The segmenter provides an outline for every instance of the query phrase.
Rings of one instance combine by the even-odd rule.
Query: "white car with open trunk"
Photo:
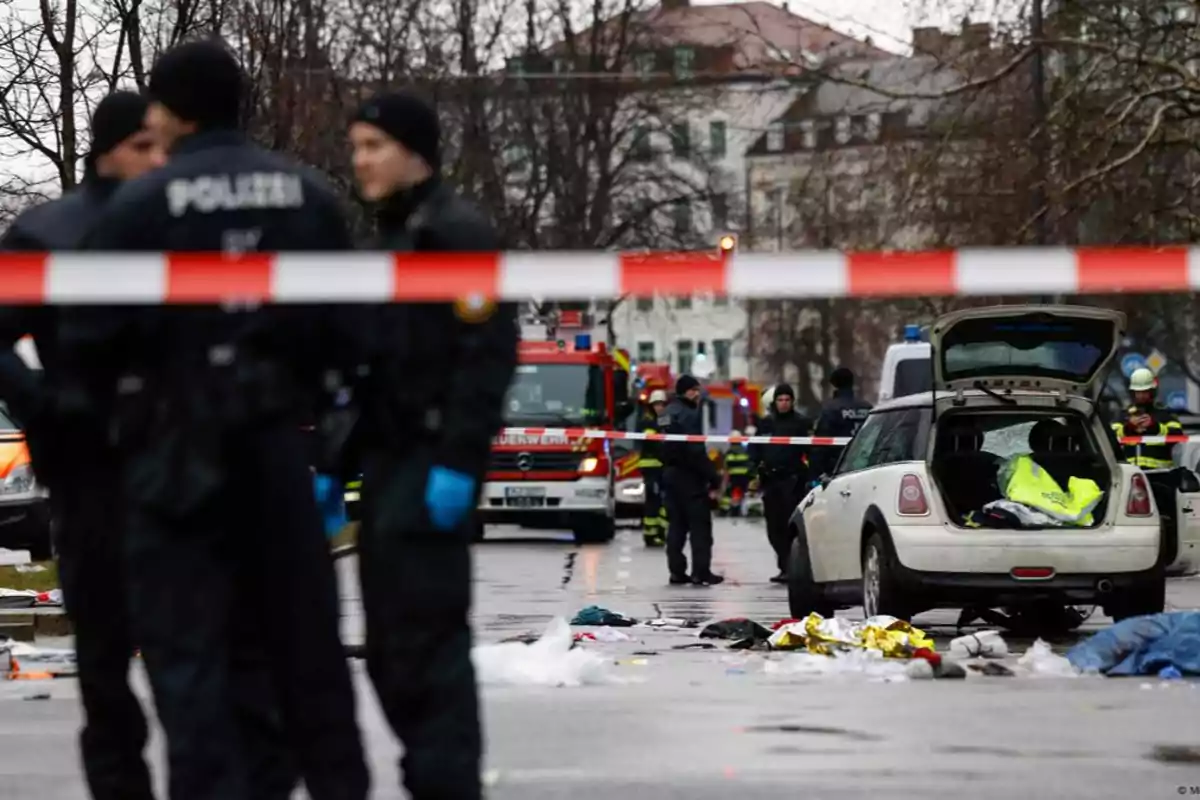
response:
[[[942,317],[931,330],[933,390],[878,405],[842,454],[836,469],[804,498],[790,520],[796,533],[789,570],[789,604],[793,617],[863,604],[866,615],[887,614],[905,618],[934,608],[1021,609],[1096,604],[1117,619],[1164,610],[1165,568],[1182,548],[1195,553],[1200,536],[1200,495],[1180,493],[1174,511],[1178,539],[1167,546],[1149,479],[1140,468],[1121,462],[1115,437],[1097,412],[1093,392],[1124,337],[1125,316],[1116,311],[1086,307],[1015,306],[969,309]],[[999,474],[1006,460],[1026,453],[1065,490],[1072,478],[1092,480],[1104,493],[1084,525],[1038,527],[1026,521],[1007,524],[992,511],[987,527],[977,527],[983,509],[1003,500]]]

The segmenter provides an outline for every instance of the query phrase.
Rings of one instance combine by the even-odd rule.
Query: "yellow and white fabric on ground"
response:
[[[935,643],[922,630],[915,628],[908,622],[889,616],[875,616],[860,623],[838,618],[825,618],[816,613],[812,613],[802,621],[785,624],[775,631],[768,641],[773,650],[806,650],[813,654],[830,655],[840,651],[863,650],[875,650],[887,657],[910,658],[916,650],[935,651]]]

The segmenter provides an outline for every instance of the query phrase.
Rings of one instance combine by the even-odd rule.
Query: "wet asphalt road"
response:
[[[578,687],[485,686],[491,796],[495,800],[690,798],[864,798],[883,794],[914,798],[1140,798],[1200,796],[1200,763],[1169,764],[1150,756],[1158,746],[1200,746],[1200,689],[1192,683],[1136,679],[969,678],[965,681],[886,682],[861,675],[812,676],[777,673],[788,657],[715,650],[674,650],[672,646],[696,641],[689,633],[634,629],[635,642],[585,645],[605,657],[622,684]],[[669,616],[709,618],[748,616],[768,625],[787,615],[785,590],[765,582],[772,559],[760,524],[720,522],[717,529],[716,568],[730,580],[713,588],[667,587],[663,553],[643,549],[636,531],[622,532],[611,545],[576,547],[567,538],[497,529],[477,549],[477,636],[482,643],[543,629],[549,620],[594,603],[638,617]],[[79,777],[73,737],[78,721],[74,682],[0,685],[0,799],[77,800],[86,797]],[[360,709],[380,799],[405,797],[396,787],[396,750],[357,662],[362,691]],[[1176,609],[1200,607],[1200,579],[1173,580],[1168,601]],[[352,642],[362,635],[355,585],[345,581],[345,637]],[[948,636],[956,614],[942,611],[916,619],[920,627]],[[1108,623],[1097,615],[1085,625],[1085,633]],[[354,564],[340,561],[342,576],[352,579]],[[50,700],[27,702],[37,692],[49,692]],[[1029,643],[1009,639],[1018,653]]]

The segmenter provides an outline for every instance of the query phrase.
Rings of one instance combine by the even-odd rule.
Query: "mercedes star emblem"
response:
[[[527,472],[531,470],[533,465],[533,455],[524,451],[517,456],[517,465],[520,470]]]

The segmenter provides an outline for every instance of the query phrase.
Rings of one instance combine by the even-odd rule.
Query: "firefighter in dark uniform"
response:
[[[742,505],[751,482],[754,477],[754,471],[748,449],[745,444],[734,442],[729,445],[724,458],[727,479],[725,492],[721,500],[721,508],[724,513],[738,516],[742,516]],[[736,430],[731,433],[735,437],[742,436],[741,432]]]
[[[711,567],[713,542],[712,503],[722,481],[702,442],[666,442],[663,447],[664,477],[668,513],[667,555],[671,584],[717,585],[724,581],[723,576],[714,574]],[[693,376],[683,375],[676,382],[675,396],[667,408],[668,423],[666,434],[703,435],[703,422],[700,405],[701,391],[699,382]],[[683,547],[691,540],[692,572],[688,575],[688,562]]]
[[[124,536],[135,640],[140,646],[166,737],[171,800],[247,798],[258,794],[253,764],[235,722],[231,697],[240,690],[230,673],[254,653],[241,646],[250,627],[261,642],[283,722],[307,791],[312,798],[365,798],[370,785],[355,714],[355,697],[340,638],[339,594],[320,515],[315,504],[308,446],[301,428],[333,355],[322,353],[324,312],[306,307],[227,308],[172,305],[93,314],[65,334],[92,372],[116,388],[113,434],[121,455],[128,518]],[[238,64],[219,43],[204,41],[181,45],[162,55],[150,73],[147,124],[171,152],[167,166],[119,188],[86,239],[88,246],[107,251],[202,252],[345,251],[353,242],[333,191],[309,171],[255,145],[237,128],[244,81]]]
[[[644,491],[643,536],[646,547],[661,547],[665,545],[668,520],[663,494],[662,477],[661,442],[644,440],[639,443],[638,468],[643,480]],[[664,432],[668,422],[666,415],[667,396],[664,391],[657,389],[651,392],[647,407],[638,421],[638,432],[651,434]]]
[[[847,438],[854,436],[867,418],[872,406],[855,395],[854,386],[855,377],[852,371],[844,367],[837,367],[830,376],[833,393],[832,397],[824,403],[818,418],[814,435],[820,437]],[[824,474],[832,474],[845,445],[816,447],[812,458],[814,478]]]
[[[776,583],[786,583],[792,536],[789,524],[790,517],[807,489],[809,470],[807,459],[809,448],[801,445],[755,444],[750,447],[750,461],[755,464],[761,484],[768,539],[776,555],[778,574],[770,579]],[[758,436],[793,437],[807,437],[812,435],[812,420],[794,410],[794,392],[791,386],[785,383],[775,387],[771,403],[771,413],[761,421],[757,431]]]
[[[1142,368],[1131,373],[1129,389],[1133,403],[1123,414],[1119,421],[1111,425],[1118,439],[1139,436],[1175,436],[1183,434],[1182,426],[1177,417],[1168,409],[1157,402],[1157,381],[1150,369]],[[1147,470],[1168,470],[1174,467],[1174,443],[1157,444],[1130,444],[1122,446],[1122,454],[1126,461]]]
[[[102,413],[80,422],[55,414],[54,386],[64,383],[55,332],[58,309],[47,307],[0,308],[0,395],[24,427],[38,481],[50,490],[60,582],[74,635],[84,724],[80,739],[82,762],[91,796],[97,800],[150,800],[154,797],[149,769],[143,757],[148,731],[143,709],[129,686],[128,671],[134,652],[127,615],[117,513],[118,485],[114,478],[115,458],[109,447]],[[163,153],[143,124],[148,103],[135,92],[114,92],[99,102],[91,118],[91,144],[81,185],[63,197],[28,210],[10,225],[0,242],[0,251],[63,251],[76,249],[83,232],[118,185],[161,165]],[[27,367],[12,349],[23,334],[32,334],[44,372],[41,376]]]
[[[469,546],[493,437],[502,428],[503,401],[516,367],[518,334],[516,308],[469,296],[453,303],[400,304],[379,309],[366,328],[370,355],[356,391],[362,411],[357,440],[362,464],[362,525],[359,535],[360,569],[366,621],[368,669],[386,717],[403,745],[403,781],[413,800],[472,800],[482,797],[481,774],[482,742],[469,620],[472,576]],[[362,196],[378,205],[379,249],[404,252],[493,252],[502,248],[489,221],[440,179],[440,130],[435,112],[423,99],[403,94],[382,94],[364,103],[350,128],[354,167]],[[361,319],[347,324],[364,331]]]

